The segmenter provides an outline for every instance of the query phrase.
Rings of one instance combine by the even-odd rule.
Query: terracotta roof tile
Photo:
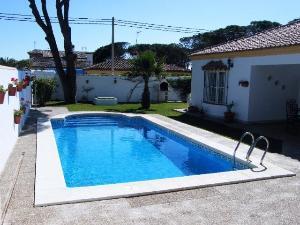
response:
[[[242,51],[263,49],[270,48],[284,47],[296,45],[300,45],[300,22],[297,22],[290,24],[271,29],[254,35],[249,37],[242,38],[222,44],[206,48],[200,51],[193,53],[192,56],[199,55],[204,55],[220,53],[233,52]]]
[[[28,52],[30,59],[31,67],[34,68],[55,68],[55,65],[52,54],[50,50],[41,50],[35,49],[35,50]],[[91,54],[92,53],[75,51],[74,53],[77,55],[76,64],[76,68],[83,68],[88,66],[92,63],[88,61],[88,59],[87,54]],[[63,58],[66,54],[62,51],[60,51],[60,56]],[[62,60],[63,65],[65,68],[66,64],[65,60]]]
[[[115,70],[118,71],[131,71],[131,70],[133,66],[129,59],[116,59],[115,62]],[[107,71],[111,70],[112,64],[111,59],[109,59],[105,61],[85,68],[87,70],[100,70]],[[163,66],[163,70],[167,72],[190,72],[190,70],[186,70],[185,68],[177,66],[177,65],[170,64],[166,64]]]
[[[115,70],[120,71],[130,71],[132,68],[133,67],[129,60],[123,59],[115,59]],[[97,64],[95,64],[84,69],[89,70],[111,70],[112,65],[112,61],[113,60],[109,59],[105,61]]]

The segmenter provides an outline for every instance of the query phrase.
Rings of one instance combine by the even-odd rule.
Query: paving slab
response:
[[[295,177],[282,178],[205,188],[131,198],[123,198],[119,199],[42,207],[34,207],[35,154],[36,150],[36,117],[47,117],[68,112],[64,107],[46,107],[37,111],[33,111],[24,132],[19,139],[2,175],[0,183],[3,191],[0,187],[1,200],[5,196],[13,182],[14,173],[22,152],[25,154],[8,207],[4,220],[4,224],[37,225],[84,224],[165,224],[244,224],[300,224],[300,162],[296,160],[274,153],[267,154],[266,159],[276,165],[296,173]],[[202,134],[230,147],[235,147],[235,141],[220,136],[200,129],[189,126],[191,131]],[[186,128],[188,125],[173,121],[174,125],[181,126]],[[166,120],[171,119],[156,115]]]

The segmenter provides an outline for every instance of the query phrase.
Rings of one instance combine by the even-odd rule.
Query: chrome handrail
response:
[[[249,151],[253,145],[255,141],[254,135],[250,132],[245,132],[241,137],[234,151],[233,158],[233,168],[235,168],[236,160],[236,154],[238,147],[239,149],[240,144],[246,136],[250,136],[252,140],[252,142],[249,148],[248,153]]]
[[[266,146],[264,150],[264,152],[262,156],[260,161],[260,165],[263,165],[263,161],[267,152],[269,148],[269,142],[267,138],[263,136],[261,136],[257,138],[254,143],[250,148],[248,152],[247,153],[246,159],[249,163],[250,159],[249,161],[250,156],[252,153],[254,149],[259,141],[264,140],[266,142]]]

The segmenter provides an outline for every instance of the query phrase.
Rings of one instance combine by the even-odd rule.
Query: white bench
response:
[[[94,99],[94,104],[97,105],[114,105],[118,104],[118,102],[117,98],[113,97],[97,97],[95,98]]]

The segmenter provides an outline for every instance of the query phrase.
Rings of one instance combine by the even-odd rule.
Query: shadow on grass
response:
[[[181,114],[183,115],[170,117],[171,118],[178,121],[197,127],[201,128],[205,130],[225,136],[235,140],[238,141],[243,133],[247,131],[248,131],[247,126],[243,128],[235,128],[228,125],[210,120],[200,118],[185,114]],[[277,139],[272,138],[267,136],[270,142],[269,151],[275,153],[282,153],[282,141]],[[263,142],[259,142],[257,146],[258,148],[263,149],[265,148],[265,144]],[[264,134],[254,133],[253,134],[256,138]],[[251,145],[250,140],[246,139],[244,142]]]
[[[49,101],[51,102],[47,102],[45,105],[45,106],[49,106],[53,107],[58,106],[66,106],[66,103],[63,101]]]
[[[145,114],[151,112],[156,112],[156,110],[152,109],[148,109],[146,110],[141,108],[133,109],[118,109],[112,108],[110,109],[104,109],[104,111],[111,112],[127,113]]]

